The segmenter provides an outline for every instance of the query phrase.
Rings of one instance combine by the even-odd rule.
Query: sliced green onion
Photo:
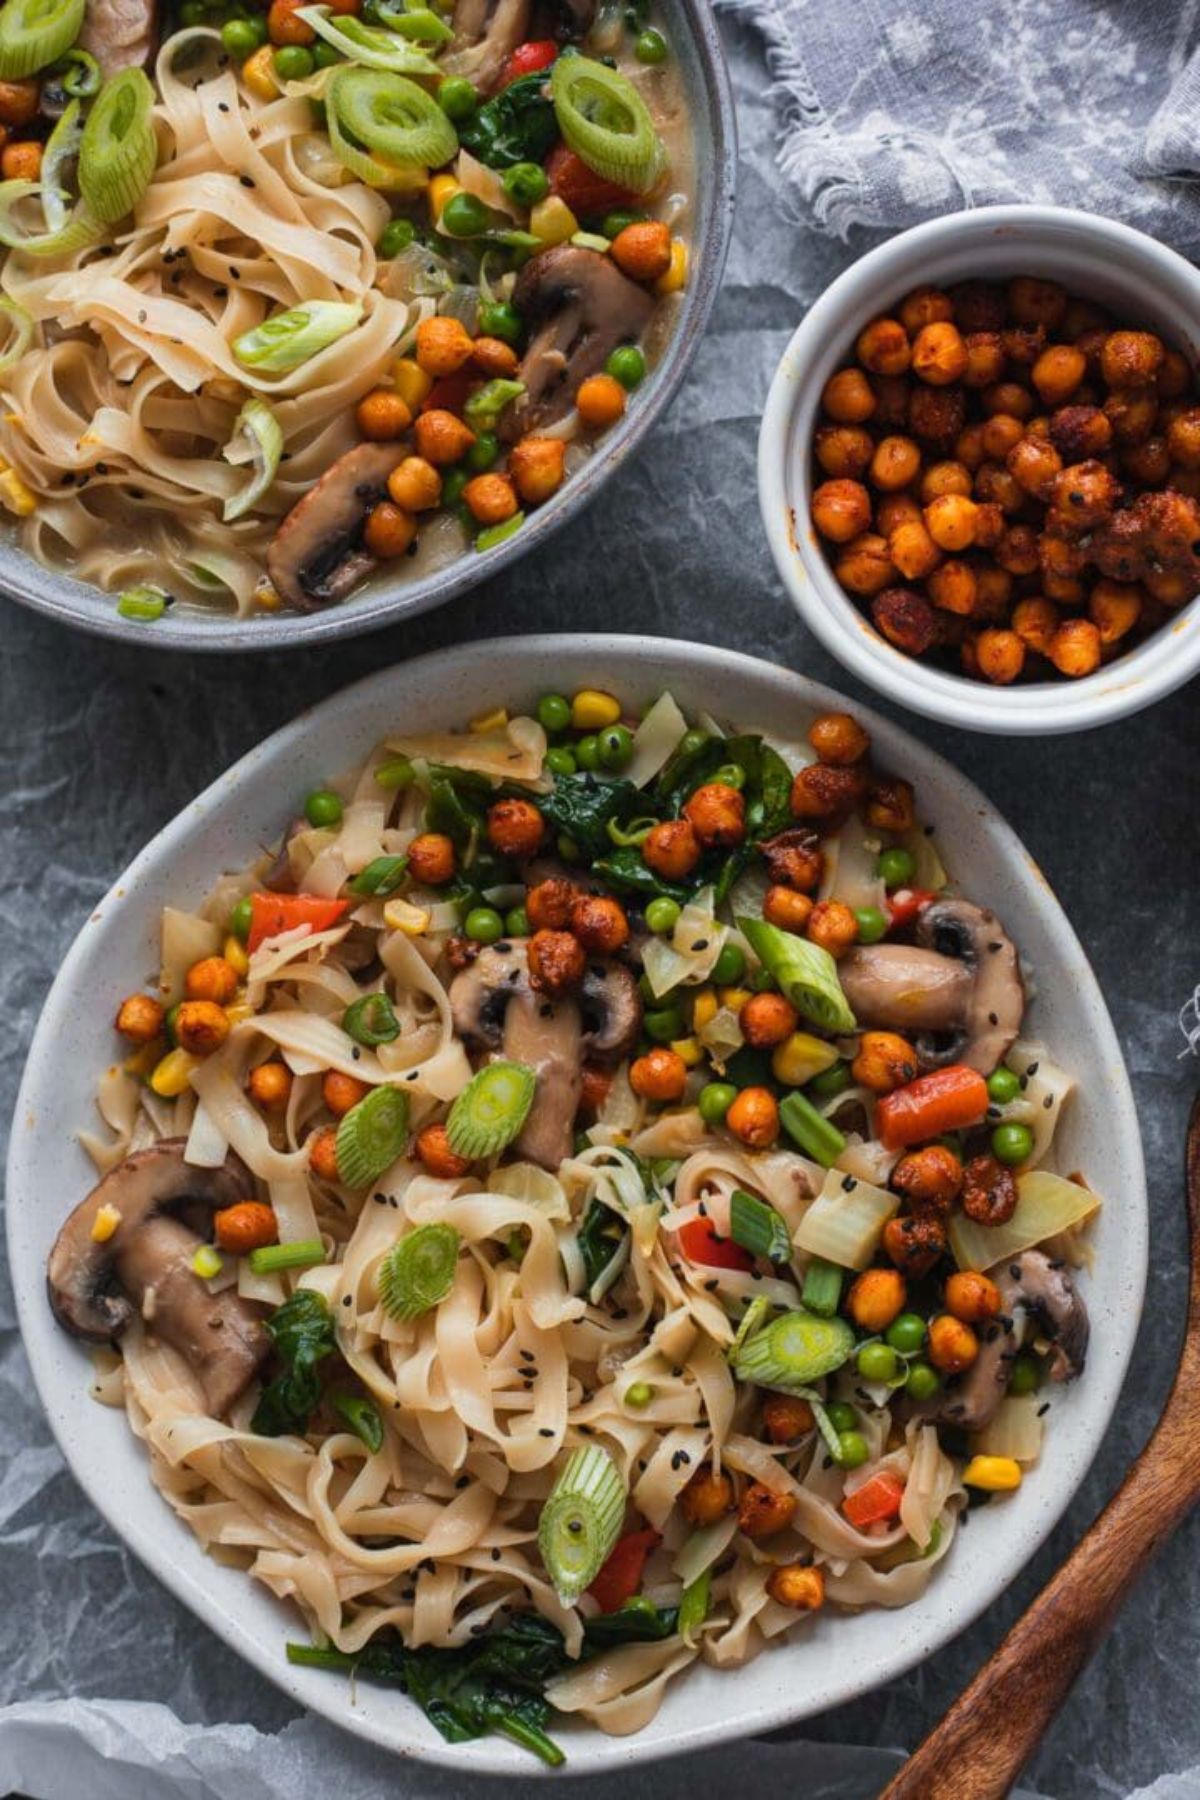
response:
[[[742,1345],[764,1322],[771,1310],[770,1303],[764,1296],[758,1296],[748,1304],[738,1324],[738,1328],[728,1354],[731,1363]]]
[[[31,76],[62,56],[74,43],[84,22],[87,0],[7,0],[0,12],[0,80],[19,80]]]
[[[754,1255],[779,1263],[789,1261],[792,1251],[791,1241],[786,1225],[777,1211],[759,1198],[743,1190],[735,1189],[731,1198],[730,1215],[730,1235],[734,1242]]]
[[[424,43],[444,44],[453,40],[454,32],[441,17],[429,7],[417,6],[407,11],[399,12],[380,6],[377,15],[382,25],[405,38]]]
[[[592,1444],[575,1451],[561,1470],[540,1513],[537,1544],[546,1570],[563,1606],[573,1606],[603,1566],[619,1537],[625,1511],[626,1493],[620,1473],[608,1452]]]
[[[320,1237],[287,1243],[264,1246],[250,1251],[247,1260],[254,1275],[265,1275],[293,1269],[307,1268],[324,1263],[326,1259],[324,1247]]]
[[[611,818],[606,823],[606,831],[611,841],[619,847],[639,847],[659,822],[653,818],[637,818],[630,822],[628,826],[623,827]]]
[[[450,1292],[454,1282],[460,1243],[459,1233],[453,1226],[440,1222],[420,1226],[396,1243],[383,1259],[378,1275],[380,1301],[388,1315],[398,1321],[412,1321],[436,1307]]]
[[[297,9],[296,15],[351,62],[374,69],[409,75],[434,76],[438,74],[437,64],[423,52],[412,48],[405,38],[393,31],[371,26],[354,17],[341,15],[333,17],[326,6],[311,5]],[[452,151],[438,161],[448,161]]]
[[[60,61],[60,67],[65,64],[60,79],[63,90],[68,96],[81,99],[90,98],[99,92],[103,78],[99,63],[94,56],[75,45]]]
[[[780,1121],[787,1133],[804,1153],[826,1168],[832,1167],[847,1146],[845,1136],[798,1091],[792,1091],[780,1104],[779,1111]]]
[[[141,584],[123,592],[118,598],[116,610],[121,617],[142,622],[150,622],[159,619],[164,613],[168,598],[164,590],[152,584]]]
[[[303,302],[266,320],[235,338],[232,345],[233,355],[242,365],[269,374],[287,373],[328,347],[356,327],[362,316],[361,304],[312,300]]]
[[[333,1409],[372,1453],[377,1453],[383,1445],[383,1424],[377,1405],[371,1400],[363,1397],[347,1395],[336,1395],[332,1401]]]
[[[677,1630],[686,1643],[691,1643],[698,1629],[704,1622],[708,1614],[711,1596],[711,1569],[706,1569],[684,1589],[678,1607]]]
[[[194,1274],[202,1280],[211,1280],[220,1274],[224,1265],[221,1257],[215,1247],[209,1244],[202,1244],[196,1250],[191,1261],[191,1267]]]
[[[610,240],[598,234],[584,231],[577,231],[569,240],[573,246],[595,251],[600,254],[606,254],[610,248]]]
[[[434,98],[404,75],[351,67],[335,71],[326,89],[327,129],[336,156],[360,179],[372,186],[397,190],[424,184],[426,170],[441,166],[454,156],[459,145],[454,127]]]
[[[393,894],[403,881],[409,861],[406,856],[381,856],[371,861],[349,884],[350,891],[358,895],[379,897],[383,898]],[[377,781],[382,770],[376,773]]]
[[[644,194],[655,186],[666,164],[666,153],[644,101],[626,77],[601,63],[582,56],[560,56],[550,72],[550,89],[559,128],[566,143],[594,173],[628,190]]]
[[[804,1395],[812,1409],[818,1429],[830,1455],[839,1459],[841,1452],[840,1435],[830,1419],[824,1403],[813,1391]]]
[[[844,1272],[838,1266],[819,1257],[813,1257],[805,1272],[801,1295],[802,1306],[809,1312],[825,1317],[831,1317],[836,1313],[840,1303]]]
[[[753,949],[789,1001],[805,1018],[829,1033],[847,1033],[856,1030],[856,1021],[842,991],[835,961],[823,947],[759,919],[740,917],[736,922]]]
[[[404,1149],[408,1133],[408,1095],[393,1087],[383,1086],[374,1089],[341,1119],[335,1139],[336,1162],[341,1181],[350,1188],[365,1188],[395,1162]]]
[[[400,1026],[389,998],[384,992],[374,992],[364,996],[347,1007],[341,1022],[343,1031],[356,1042],[363,1046],[373,1048],[381,1044],[393,1042],[400,1036]]]
[[[403,755],[388,759],[375,770],[375,782],[387,791],[392,792],[408,787],[414,778],[415,772],[411,760]]]
[[[846,1362],[855,1349],[855,1333],[843,1318],[824,1318],[799,1310],[785,1313],[744,1341],[730,1361],[737,1378],[785,1392],[792,1392],[832,1372]]]
[[[243,406],[234,425],[232,436],[223,453],[229,461],[231,449],[242,440],[250,444],[254,469],[253,478],[242,491],[224,502],[223,521],[231,522],[241,517],[256,506],[272,485],[279,467],[284,447],[283,432],[270,406],[259,397],[252,397]]]
[[[157,161],[158,147],[151,113],[155,99],[153,86],[141,68],[128,68],[106,83],[92,107],[85,125],[79,154],[78,177],[81,194],[91,214],[108,224],[125,218],[137,205],[150,183]]]
[[[78,155],[83,135],[83,127],[80,121],[81,104],[77,98],[68,104],[47,141],[40,171],[43,213],[49,230],[58,231],[66,224],[69,210],[69,195],[65,186],[65,168]]]
[[[505,378],[496,378],[488,381],[466,400],[463,410],[467,422],[475,432],[488,432],[494,428],[501,413],[508,404],[525,392],[525,383]]]
[[[11,322],[12,334],[8,347],[0,356],[0,374],[18,363],[34,339],[35,325],[31,315],[14,301],[5,296],[0,296],[0,316]]]
[[[11,180],[0,183],[0,244],[32,257],[47,258],[70,254],[97,242],[105,236],[105,224],[91,214],[85,204],[79,204],[62,228],[33,233],[27,232],[13,216],[21,202],[36,195],[42,198],[44,211],[44,191],[41,183],[25,180]]]
[[[525,520],[525,514],[519,511],[508,520],[489,527],[477,534],[474,543],[475,551],[484,552],[498,546],[516,533],[522,526]]]
[[[493,1155],[515,1140],[523,1127],[533,1101],[537,1080],[534,1069],[522,1063],[498,1059],[480,1069],[454,1101],[446,1122],[447,1139],[455,1153],[474,1159]]]

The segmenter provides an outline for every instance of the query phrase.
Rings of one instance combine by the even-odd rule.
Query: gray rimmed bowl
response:
[[[690,273],[677,320],[661,357],[638,393],[637,401],[555,498],[536,511],[516,536],[483,555],[469,550],[446,566],[416,580],[378,578],[358,597],[310,614],[281,612],[242,619],[181,607],[168,612],[148,633],[146,624],[122,619],[115,610],[115,597],[32,560],[11,542],[0,539],[0,593],[62,622],[96,634],[167,649],[221,653],[329,642],[362,634],[431,609],[489,579],[540,546],[574,519],[644,439],[676,393],[703,333],[720,284],[732,226],[737,151],[735,117],[727,67],[713,12],[704,0],[663,0],[691,120],[694,162],[694,228],[690,241]]]

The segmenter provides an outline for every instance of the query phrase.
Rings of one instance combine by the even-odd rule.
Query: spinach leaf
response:
[[[547,71],[541,70],[519,78],[486,103],[467,121],[457,127],[460,142],[470,153],[491,168],[503,169],[525,161],[542,163],[559,135],[554,107],[547,94]]]
[[[619,825],[630,822],[643,803],[637,789],[626,779],[605,779],[589,773],[557,777],[552,791],[537,798],[537,806],[553,830],[569,836],[585,860],[591,861],[614,849],[607,827],[611,820]]]
[[[762,814],[755,831],[755,836],[760,839],[770,837],[792,822],[790,799],[793,776],[785,760],[771,746],[764,744],[762,748],[761,804]]]
[[[337,1349],[333,1317],[323,1297],[312,1289],[299,1288],[285,1301],[265,1324],[286,1370],[263,1388],[250,1428],[259,1435],[276,1436],[291,1432],[303,1433],[320,1397],[319,1364]]]
[[[668,881],[651,870],[643,860],[640,850],[635,846],[613,848],[610,854],[592,859],[592,872],[620,891],[642,894],[649,898],[665,895],[684,905],[697,886],[702,885],[702,878],[697,875],[689,878],[688,886]]]
[[[608,1266],[620,1247],[627,1229],[622,1219],[600,1200],[593,1198],[586,1211],[577,1236],[577,1240],[584,1264],[587,1284],[589,1290]]]
[[[430,770],[429,798],[425,807],[424,822],[426,830],[443,834],[451,839],[461,857],[469,857],[480,839],[485,826],[485,809],[468,789],[448,778],[447,772]]]
[[[584,1634],[584,1656],[598,1654],[611,1647],[632,1642],[658,1641],[672,1635],[677,1628],[678,1608],[660,1608],[644,1596],[638,1595],[628,1600],[614,1613],[600,1615],[586,1623]]]
[[[654,809],[664,817],[677,817],[683,804],[695,789],[710,779],[726,758],[727,740],[717,736],[689,733],[661,770],[653,788]],[[689,745],[688,738],[697,739]]]

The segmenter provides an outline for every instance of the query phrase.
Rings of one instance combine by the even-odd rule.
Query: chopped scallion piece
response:
[[[373,992],[362,997],[347,1008],[342,1018],[342,1030],[356,1042],[365,1047],[373,1047],[394,1041],[400,1034],[400,1026],[389,998],[384,992]]]
[[[403,1151],[407,1140],[409,1111],[407,1095],[393,1087],[385,1086],[376,1088],[344,1115],[337,1129],[335,1144],[336,1162],[341,1181],[350,1188],[365,1188],[394,1163]]]
[[[706,1569],[684,1589],[679,1604],[677,1626],[680,1635],[688,1644],[693,1641],[696,1632],[707,1616],[711,1597],[711,1569]]]
[[[790,1393],[832,1372],[846,1362],[854,1350],[855,1338],[852,1327],[840,1317],[827,1319],[799,1310],[782,1314],[762,1330],[747,1338],[730,1358],[737,1378]]]
[[[377,784],[389,792],[397,791],[410,785],[415,773],[412,763],[407,757],[397,756],[388,759],[377,767],[374,778]]]
[[[804,1153],[827,1168],[832,1167],[846,1147],[846,1140],[843,1134],[827,1119],[798,1091],[793,1091],[780,1103],[779,1112],[780,1121],[787,1133]]]
[[[350,891],[358,895],[383,898],[393,894],[403,881],[409,861],[406,856],[381,856],[370,862],[349,884]]]
[[[834,959],[823,947],[779,928],[761,919],[740,916],[737,923],[754,951],[789,1001],[807,1019],[829,1033],[847,1033],[856,1030],[856,1021],[842,991]]]
[[[337,1395],[332,1400],[333,1408],[372,1453],[379,1452],[383,1442],[383,1425],[378,1408],[373,1400],[359,1396]]]
[[[8,0],[0,12],[0,79],[11,81],[27,78],[56,60],[73,45],[83,25],[86,8],[85,0]]]
[[[498,1059],[479,1070],[454,1101],[446,1122],[447,1136],[452,1149],[460,1155],[475,1159],[495,1154],[517,1138],[529,1113],[537,1085],[535,1071],[526,1064]]]
[[[235,338],[232,345],[233,355],[240,364],[267,374],[284,374],[299,366],[354,329],[362,315],[361,304],[310,300],[277,314]]]
[[[149,185],[157,163],[158,147],[152,116],[156,95],[149,79],[141,68],[129,67],[105,83],[93,105],[83,130],[78,162],[79,190],[91,214],[110,225],[126,217],[135,207]]]
[[[763,1296],[758,1296],[749,1303],[740,1320],[734,1340],[728,1353],[731,1362],[746,1339],[762,1325],[770,1311],[770,1302]]]
[[[519,511],[506,521],[489,527],[477,534],[474,547],[476,551],[483,552],[499,545],[517,532],[525,522],[525,514]]]
[[[759,1198],[741,1189],[736,1189],[732,1196],[730,1210],[730,1234],[734,1242],[754,1255],[779,1263],[790,1260],[792,1246],[787,1227],[778,1212]]]
[[[574,1451],[561,1471],[540,1513],[537,1541],[544,1565],[563,1606],[573,1606],[603,1566],[619,1537],[626,1504],[626,1490],[615,1463],[606,1451],[594,1444]]]
[[[142,622],[151,622],[161,617],[165,610],[168,598],[164,590],[151,584],[141,584],[123,592],[118,598],[116,610],[121,617]]]
[[[840,1302],[843,1280],[843,1272],[838,1266],[819,1257],[813,1257],[805,1272],[801,1295],[802,1306],[808,1311],[823,1317],[831,1317],[836,1313]]]
[[[242,442],[249,446],[254,474],[241,492],[232,496],[223,504],[223,520],[231,523],[253,509],[271,487],[281,462],[284,446],[283,432],[270,406],[257,397],[252,397],[242,407],[223,455],[231,462]]]
[[[221,1273],[223,1266],[222,1257],[212,1245],[202,1244],[194,1253],[191,1264],[192,1270],[200,1279],[211,1280]]]
[[[380,1265],[378,1283],[381,1303],[390,1316],[399,1321],[410,1321],[433,1309],[446,1297],[454,1283],[460,1240],[458,1230],[447,1224],[438,1222],[419,1226],[393,1246]]]
[[[289,1243],[264,1246],[252,1250],[247,1259],[252,1272],[257,1275],[265,1275],[292,1269],[312,1267],[326,1262],[324,1247],[319,1237]]]
[[[493,430],[503,409],[525,391],[524,383],[512,379],[496,378],[488,381],[467,399],[464,406],[464,415],[471,428],[478,433]]]

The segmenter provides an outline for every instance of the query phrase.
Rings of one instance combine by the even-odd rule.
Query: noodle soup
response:
[[[670,334],[687,281],[692,179],[690,131],[668,23],[642,7],[574,7],[535,21],[526,0],[491,10],[464,0],[448,11],[368,0],[228,12],[187,0],[157,48],[153,8],[112,16],[100,0],[63,0],[47,25],[29,24],[29,0],[7,0],[0,12],[0,115],[9,129],[0,194],[4,347],[0,490],[24,551],[110,593],[123,616],[151,621],[176,603],[241,616],[341,605],[382,569],[414,578],[507,541],[573,478],[597,442],[632,407]]]
[[[496,705],[468,729],[391,734],[356,771],[306,795],[281,796],[279,853],[214,882],[199,912],[166,909],[158,991],[128,995],[116,1018],[126,1049],[98,1089],[106,1134],[84,1138],[101,1178],[64,1224],[48,1264],[52,1305],[67,1330],[107,1341],[100,1389],[151,1446],[151,1478],[205,1545],[298,1607],[312,1639],[290,1647],[293,1662],[401,1684],[452,1741],[499,1729],[553,1764],[552,1715],[576,1714],[614,1734],[639,1730],[690,1663],[737,1667],[798,1630],[837,1635],[848,1610],[917,1603],[953,1547],[966,1504],[1016,1505],[1041,1456],[1046,1387],[1083,1374],[1089,1317],[1076,1273],[1099,1202],[1080,1177],[1056,1172],[1056,1135],[1073,1080],[1030,1035],[1019,947],[986,901],[953,888],[904,771],[879,767],[863,727],[845,713],[816,716],[799,744],[684,716],[668,693],[638,716],[604,690],[543,695],[530,717]]]

